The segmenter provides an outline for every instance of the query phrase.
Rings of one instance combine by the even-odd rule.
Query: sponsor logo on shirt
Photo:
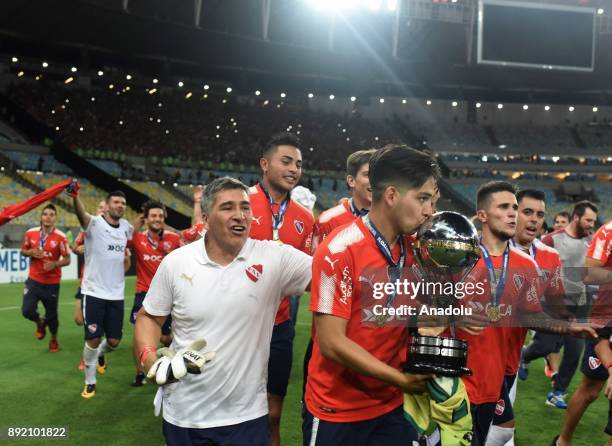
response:
[[[262,224],[261,223],[260,221],[262,217],[263,216],[256,217],[258,216],[252,216],[252,220],[258,225]]]
[[[124,252],[125,250],[125,245],[115,245],[109,244],[107,248],[107,251]]]
[[[340,300],[343,304],[347,304],[349,299],[352,295],[352,279],[347,265],[342,272],[342,279],[340,283],[340,288],[342,296]]]
[[[298,220],[294,220],[294,225],[297,232],[297,233],[301,235],[303,233],[304,229],[304,224],[303,222]]]
[[[324,258],[325,261],[329,263],[331,267],[331,271],[333,272],[334,267],[335,263],[339,261],[339,259],[332,261],[330,257],[326,255]]]
[[[144,253],[143,258],[144,261],[161,262],[163,258],[163,256],[159,255],[151,255],[145,254]]]
[[[601,364],[601,362],[599,358],[591,356],[590,355],[588,361],[589,367],[592,371],[593,370],[597,369]]]
[[[52,248],[56,248],[57,246],[57,241],[53,240],[51,241],[50,242],[50,247]]]
[[[261,264],[255,264],[257,265],[252,265],[246,268],[245,272],[251,281],[256,282],[262,277],[263,267]]]

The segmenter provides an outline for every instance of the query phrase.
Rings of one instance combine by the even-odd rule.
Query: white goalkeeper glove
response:
[[[201,352],[207,344],[205,340],[201,339],[193,342],[185,348],[180,349],[176,352],[165,347],[157,350],[156,354],[158,358],[148,371],[147,376],[149,380],[154,380],[158,385],[162,385],[176,382],[182,378],[188,373],[195,374],[200,374],[205,364],[211,361],[215,356],[217,352]]]

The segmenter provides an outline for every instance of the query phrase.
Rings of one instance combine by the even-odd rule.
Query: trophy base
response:
[[[472,372],[470,368],[464,367],[453,368],[446,366],[430,364],[415,363],[405,364],[403,371],[416,374],[432,374],[449,377],[471,376]]]

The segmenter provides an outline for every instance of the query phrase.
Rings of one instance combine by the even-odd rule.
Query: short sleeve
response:
[[[143,302],[143,306],[148,314],[155,316],[166,316],[171,313],[173,298],[170,268],[170,263],[166,257],[161,263],[154,276],[151,282],[149,289]]]
[[[347,251],[331,254],[326,245],[321,245],[317,250],[313,259],[311,297],[310,310],[315,313],[331,314],[346,319],[350,318],[354,292],[353,278],[354,272],[354,266]]]
[[[612,234],[612,228],[606,229],[609,225],[603,225],[597,231],[589,245],[586,256],[600,262],[605,265],[607,262],[611,251],[612,237],[606,235]]]
[[[67,257],[69,254],[68,242],[66,237],[64,236],[61,241],[60,240],[59,247],[60,255],[63,257]]]
[[[549,234],[547,235],[541,239],[541,242],[550,247],[554,248],[554,240],[552,234]]]
[[[22,250],[26,250],[31,248],[30,241],[27,232],[24,235],[22,243]]]
[[[85,237],[91,237],[91,236],[96,230],[99,226],[100,224],[100,220],[104,217],[98,216],[94,216],[90,218],[90,220],[88,226],[84,229]]]
[[[294,295],[299,295],[303,294],[311,280],[312,274],[311,265],[312,267],[312,257],[307,254],[288,245],[285,244],[280,246],[281,254],[281,260],[280,264],[281,270],[281,296]]]

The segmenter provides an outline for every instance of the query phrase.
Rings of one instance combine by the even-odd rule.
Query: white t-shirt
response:
[[[123,300],[125,280],[124,263],[127,241],[131,239],[133,232],[133,226],[124,219],[120,220],[118,226],[111,225],[101,216],[96,216],[91,218],[90,222],[85,231],[85,263],[81,290],[83,295],[90,295],[101,299],[112,300]]]
[[[173,339],[171,348],[176,351],[203,337],[209,343],[204,351],[216,351],[216,358],[206,365],[202,374],[189,374],[179,382],[163,386],[163,416],[168,423],[187,428],[206,428],[233,425],[261,417],[268,413],[266,386],[270,344],[277,308],[284,295],[302,295],[311,278],[311,257],[288,245],[281,245],[275,242],[248,239],[238,256],[228,266],[221,266],[208,259],[203,238],[195,242],[175,250],[164,258],[152,281],[143,305],[148,313],[155,316],[173,315]]]

